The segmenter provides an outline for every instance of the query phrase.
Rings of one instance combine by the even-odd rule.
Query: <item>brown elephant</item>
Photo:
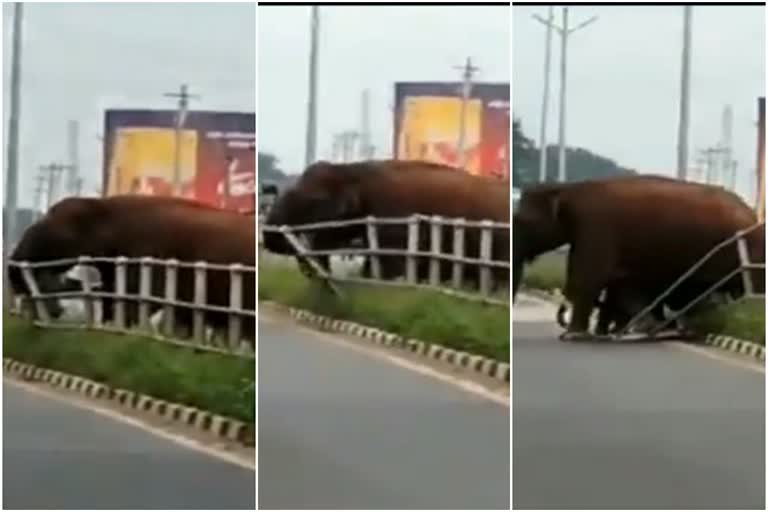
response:
[[[475,176],[458,169],[428,162],[388,160],[340,164],[317,162],[306,169],[297,182],[277,199],[265,221],[266,225],[294,225],[326,221],[356,219],[368,216],[383,217],[404,217],[418,214],[501,222],[509,222],[509,182]],[[314,231],[310,238],[313,249],[337,249],[361,241],[367,246],[366,226],[361,225]],[[407,245],[407,227],[401,224],[378,226],[378,242],[381,249],[405,249]],[[400,255],[385,255],[380,257],[383,278],[392,279],[403,275],[405,271],[404,257]],[[264,232],[264,247],[271,252],[294,255],[294,250],[280,233]],[[509,235],[507,230],[496,230],[493,243],[494,260],[509,261]],[[480,229],[467,229],[465,236],[465,256],[476,258],[479,254]],[[423,221],[420,232],[421,250],[429,250],[429,224]],[[452,252],[453,229],[445,228],[443,232],[443,252]],[[419,258],[418,273],[423,280],[428,274],[428,258]],[[495,282],[508,282],[508,269],[495,272]],[[452,266],[450,262],[442,265],[441,278],[449,279]],[[477,267],[466,267],[465,276],[471,279]]]
[[[73,258],[83,255],[98,257],[150,257],[188,262],[205,261],[209,263],[255,265],[255,217],[221,209],[184,199],[130,195],[105,198],[67,198],[54,205],[43,218],[28,228],[11,256],[11,260],[36,262]],[[225,270],[208,270],[207,275],[207,303],[226,307],[229,302],[229,272]],[[194,269],[180,267],[177,279],[177,298],[183,301],[194,302]],[[115,292],[115,264],[96,262],[92,265],[99,270],[104,292]],[[243,308],[255,310],[255,277],[250,273],[243,276]],[[73,263],[34,271],[38,282],[49,283],[72,268]],[[139,293],[139,264],[127,265],[127,293]],[[164,296],[165,272],[157,266],[152,275],[153,296]],[[29,294],[19,269],[12,267],[9,278],[16,294]],[[228,326],[228,315],[208,311],[204,318],[214,327]],[[176,315],[179,324],[191,327],[193,315],[189,308],[177,308]],[[242,334],[249,339],[255,338],[255,319],[249,319],[242,322]],[[138,321],[138,306],[128,301],[126,310],[129,324]],[[113,319],[112,301],[106,297],[103,302],[106,321]],[[161,305],[154,305],[151,309],[156,311]]]
[[[524,265],[543,253],[570,243],[565,294],[575,306],[565,339],[586,336],[589,317],[601,291],[619,283],[656,297],[686,272],[713,248],[739,231],[757,225],[756,213],[736,195],[719,187],[686,182],[664,177],[646,175],[621,177],[567,184],[546,184],[523,191],[513,222],[513,298],[519,286]],[[732,245],[720,252],[697,270],[686,282],[684,291],[669,297],[672,302],[681,301],[682,295],[701,293],[740,266],[736,246]],[[749,232],[746,238],[752,261],[764,263],[764,225]],[[743,294],[741,277],[735,276],[718,289],[736,296]],[[751,272],[756,291],[764,291],[764,270]]]

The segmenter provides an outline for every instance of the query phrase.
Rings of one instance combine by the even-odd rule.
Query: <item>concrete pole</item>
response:
[[[471,96],[473,73],[479,69],[472,64],[471,58],[468,57],[465,65],[461,68],[462,72],[461,99],[459,126],[459,131],[457,147],[457,151],[459,159],[459,168],[465,168],[467,163],[466,147],[466,124],[468,103]]]
[[[309,73],[309,88],[307,113],[305,167],[307,167],[316,161],[316,138],[317,108],[316,104],[317,96],[318,53],[319,25],[319,7],[315,5],[311,7],[311,23]]]
[[[551,63],[551,45],[554,13],[552,5],[548,9],[548,14],[546,26],[544,79],[542,105],[540,125],[540,131],[539,144],[540,148],[539,169],[539,182],[546,182],[547,143],[546,136],[546,132],[548,112],[550,71]]]
[[[558,182],[566,182],[566,95],[567,73],[567,39],[569,34],[568,29],[568,8],[563,6],[563,24],[561,32],[561,64],[560,68],[561,80],[559,104],[560,108],[559,125],[559,140],[558,163]]]
[[[68,194],[77,196],[78,183],[79,177],[79,122],[75,120],[70,120],[68,124],[69,160],[69,171],[66,189]]]
[[[4,275],[7,275],[7,251],[16,233],[18,197],[18,160],[19,138],[19,123],[21,107],[20,95],[21,75],[21,54],[23,3],[17,1],[14,5],[14,13],[11,60],[9,116],[8,129],[6,181],[5,188],[5,200],[6,220],[4,224],[4,241],[3,245]]]
[[[690,109],[690,56],[691,34],[692,7],[688,5],[683,7],[684,11],[683,28],[683,38],[681,80],[680,113],[678,139],[677,172],[677,178],[683,180],[687,179],[688,157],[689,121]]]

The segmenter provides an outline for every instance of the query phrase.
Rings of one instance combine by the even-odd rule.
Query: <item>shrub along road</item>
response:
[[[134,427],[4,382],[3,392],[3,508],[8,509],[166,509],[255,509],[254,471],[250,470],[187,448]]]
[[[335,342],[336,335],[312,333],[283,318],[270,315],[261,309],[259,323],[259,448],[259,507],[287,509],[325,508],[376,509],[507,509],[509,505],[509,411],[508,407],[372,355]]]
[[[525,298],[513,307],[512,403],[513,407],[513,508],[528,509],[713,509],[765,509],[765,369],[715,349],[697,349],[713,356],[709,358],[673,343],[604,344],[559,342],[552,305]]]

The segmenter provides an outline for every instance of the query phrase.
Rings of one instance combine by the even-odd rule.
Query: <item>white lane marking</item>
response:
[[[703,346],[699,346],[684,342],[678,341],[668,341],[661,343],[668,347],[695,353],[700,355],[717,361],[744,369],[765,374],[765,366],[757,362],[739,359],[724,350]],[[717,353],[724,352],[724,354]]]
[[[475,394],[498,404],[508,407],[511,405],[509,396],[496,392],[476,382],[444,373],[426,365],[418,363],[397,355],[389,353],[387,347],[369,347],[358,343],[345,340],[333,334],[319,331],[291,322],[291,326],[299,330],[333,344],[360,352],[378,359],[387,361],[394,365],[449,384],[471,394]],[[260,313],[259,320],[275,324],[279,323],[272,319],[265,318],[266,315]]]
[[[211,447],[197,440],[171,433],[159,428],[152,426],[137,418],[131,417],[86,401],[78,397],[69,397],[55,392],[42,389],[29,383],[21,382],[6,376],[3,381],[7,384],[44,397],[101,415],[117,422],[129,425],[180,445],[184,447],[255,472],[255,460],[251,461],[231,453],[226,453]]]

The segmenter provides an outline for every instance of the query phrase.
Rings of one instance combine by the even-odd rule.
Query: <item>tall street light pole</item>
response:
[[[14,5],[14,12],[11,61],[10,92],[10,99],[7,152],[7,167],[5,197],[6,220],[4,224],[3,263],[4,276],[8,276],[8,252],[11,242],[11,237],[15,237],[16,229],[18,194],[18,159],[20,104],[21,54],[23,4],[17,1]],[[5,286],[3,295],[7,299],[11,298],[5,293],[9,287]]]
[[[690,110],[690,58],[692,7],[688,5],[683,7],[683,36],[682,55],[681,78],[681,94],[678,139],[677,172],[677,177],[682,180],[687,179],[688,157],[688,135]]]
[[[311,7],[311,20],[310,25],[311,29],[310,42],[309,77],[309,87],[308,96],[305,159],[305,167],[311,165],[316,159],[316,138],[317,108],[316,104],[317,88],[319,22],[319,7],[316,5]]]
[[[598,16],[594,16],[572,28],[568,28],[568,7],[563,7],[562,14],[563,18],[562,27],[550,22],[537,18],[538,20],[551,27],[558,32],[561,38],[560,95],[559,101],[560,105],[559,122],[559,137],[558,180],[563,183],[566,179],[566,158],[565,154],[566,146],[566,126],[567,58],[567,44],[569,35],[587,26],[597,20]]]
[[[546,181],[546,170],[547,150],[546,129],[548,113],[549,93],[549,84],[550,76],[552,28],[554,17],[554,9],[551,5],[548,9],[548,16],[546,20],[537,15],[533,15],[534,19],[540,21],[546,25],[545,54],[544,79],[542,105],[540,125],[540,131],[539,144],[540,148],[539,163],[539,181],[542,182]]]

